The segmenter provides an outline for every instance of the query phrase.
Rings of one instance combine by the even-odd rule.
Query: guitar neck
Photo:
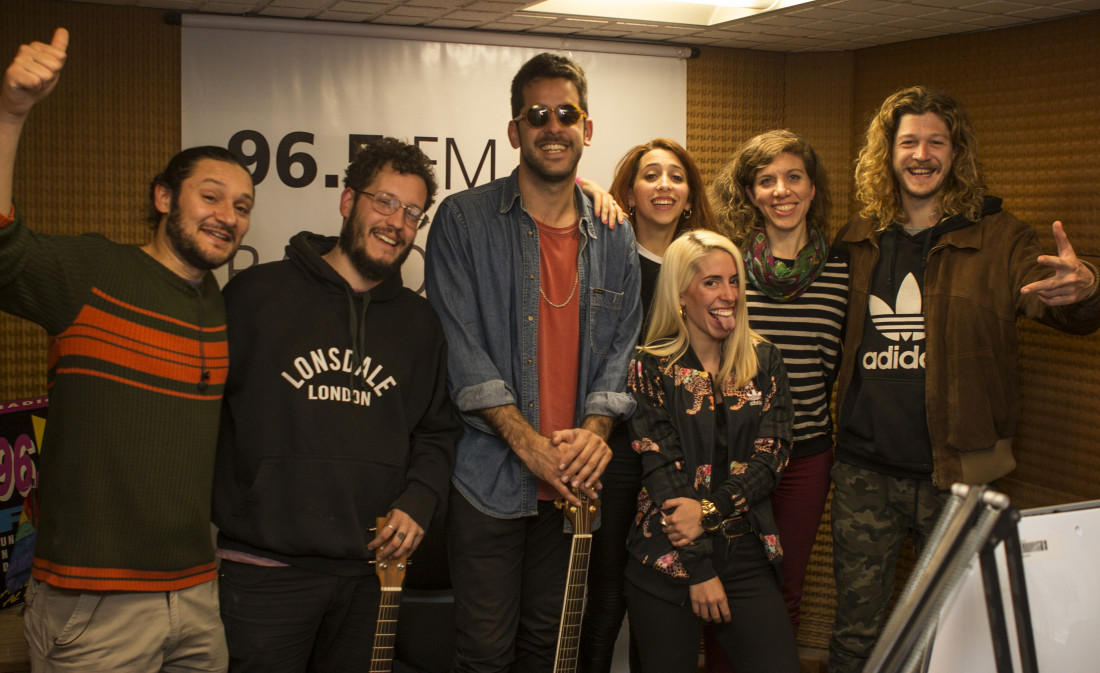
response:
[[[398,557],[381,561],[373,561],[381,590],[378,614],[375,629],[375,634],[369,668],[370,673],[391,673],[398,616],[401,599],[401,592],[408,560],[406,554]],[[390,523],[386,517],[378,517],[374,531],[382,531]]]
[[[392,588],[382,587],[378,615],[375,630],[375,634],[369,668],[369,673],[391,673],[398,616],[401,598],[401,587]]]
[[[553,673],[572,673],[576,671],[581,629],[586,600],[587,580],[592,540],[591,533],[573,534],[570,559]]]

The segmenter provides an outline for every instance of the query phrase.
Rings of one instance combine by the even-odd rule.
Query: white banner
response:
[[[302,230],[335,236],[340,229],[339,196],[352,145],[371,136],[393,136],[417,144],[435,164],[440,190],[436,203],[450,193],[508,175],[518,162],[518,152],[510,147],[506,133],[510,112],[510,82],[517,69],[539,49],[406,40],[184,27],[182,34],[182,146],[211,144],[230,147],[247,158],[258,181],[257,202],[248,236],[235,260],[218,272],[223,285],[229,275],[254,264],[283,259],[288,238]],[[589,81],[589,114],[594,123],[593,144],[585,150],[578,173],[609,187],[616,163],[629,148],[661,135],[684,143],[686,131],[686,62],[673,58],[570,51],[585,70]],[[403,272],[406,285],[421,291],[423,268],[422,251],[428,229],[421,231]]]

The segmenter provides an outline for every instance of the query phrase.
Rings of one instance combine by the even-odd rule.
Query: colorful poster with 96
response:
[[[4,578],[4,584],[0,589],[0,610],[22,602],[24,588],[29,577],[34,544],[34,524],[37,519],[33,490],[38,484],[38,458],[47,415],[48,401],[44,396],[0,403],[0,565]]]

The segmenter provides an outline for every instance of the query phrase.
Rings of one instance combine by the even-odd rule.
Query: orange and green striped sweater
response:
[[[164,591],[182,589],[214,578],[215,569],[209,525],[212,477],[221,398],[228,365],[224,304],[215,280],[209,273],[198,286],[180,278],[135,246],[116,244],[99,235],[49,236],[30,231],[17,211],[13,222],[0,215],[0,309],[40,324],[50,336],[48,380],[50,411],[39,462],[39,522],[33,569],[34,578],[62,588],[98,591]]]

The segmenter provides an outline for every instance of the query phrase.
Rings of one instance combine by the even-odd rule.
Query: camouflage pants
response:
[[[859,673],[870,656],[878,636],[885,624],[886,613],[895,582],[895,566],[899,551],[908,536],[913,533],[918,550],[932,530],[949,493],[936,488],[930,480],[900,479],[838,461],[831,472],[835,488],[831,508],[834,568],[838,605],[830,646],[829,673]]]

